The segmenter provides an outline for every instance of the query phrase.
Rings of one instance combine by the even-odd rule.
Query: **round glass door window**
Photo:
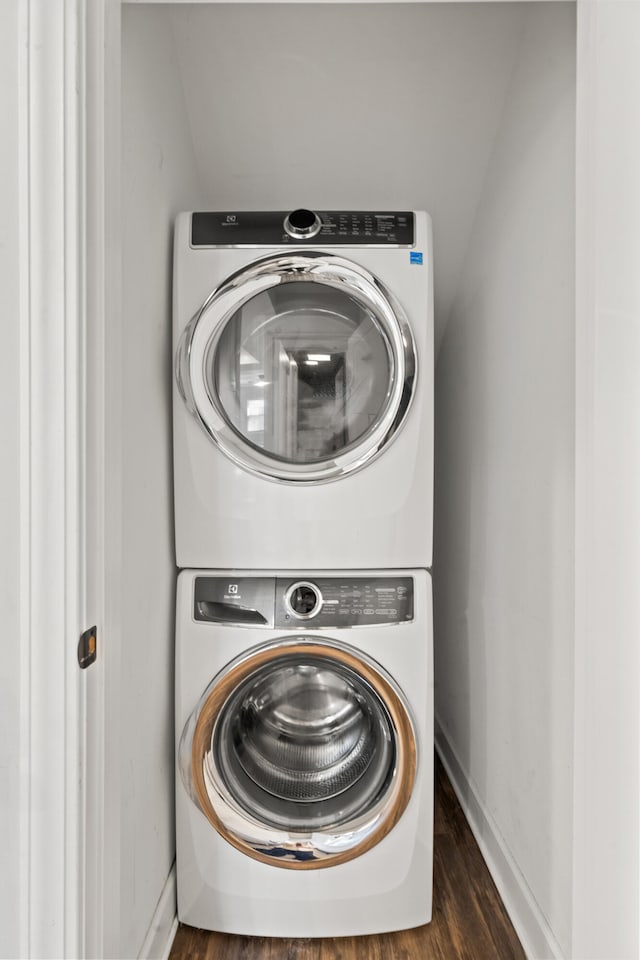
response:
[[[409,328],[399,309],[376,281],[362,269],[339,258],[301,255],[263,260],[235,278],[213,295],[187,330],[178,374],[182,392],[208,433],[234,461],[252,471],[277,479],[309,481],[331,479],[362,465],[378,453],[395,432],[409,405],[415,374],[415,360]]]
[[[349,648],[301,639],[261,649],[251,661],[239,664],[211,685],[188,739],[195,784],[195,798],[209,819],[226,838],[252,856],[285,866],[322,866],[357,855],[380,840],[396,822],[409,798],[415,770],[415,740],[405,704],[391,680]]]
[[[319,463],[338,456],[360,441],[384,411],[394,374],[394,362],[388,339],[371,311],[352,297],[332,287],[316,283],[293,282],[277,286],[250,299],[230,316],[215,347],[210,349],[206,364],[209,391],[239,435],[249,444],[279,460],[302,464]]]
[[[228,791],[244,810],[267,824],[288,829],[314,831],[321,827],[338,826],[371,808],[387,787],[395,767],[395,746],[390,719],[381,700],[352,669],[319,657],[291,654],[259,669],[229,699],[214,730],[212,746],[215,765]]]

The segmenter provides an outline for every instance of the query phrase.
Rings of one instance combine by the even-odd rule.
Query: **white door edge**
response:
[[[106,334],[108,320],[119,315],[121,254],[119,217],[120,129],[120,0],[75,0],[85,8],[85,71],[79,79],[85,98],[83,141],[85,152],[86,201],[86,246],[85,275],[87,308],[86,339],[86,458],[87,468],[85,508],[87,555],[85,583],[88,616],[99,628],[98,661],[87,673],[84,823],[84,877],[81,957],[96,958],[120,955],[120,786],[121,782],[119,681],[122,620],[119,591],[112,589],[119,576],[118,564],[122,555],[121,450],[122,413],[120,368],[111,358],[121,356],[118,324]]]
[[[67,957],[80,955],[82,890],[82,817],[83,681],[77,662],[77,643],[84,626],[84,501],[83,380],[84,306],[82,137],[79,38],[83,20],[82,0],[51,3],[46,0],[19,0],[21,87],[19,150],[21,161],[20,206],[21,309],[20,313],[21,447],[20,463],[23,504],[20,519],[21,577],[21,796],[20,829],[24,873],[20,878],[22,956]]]
[[[640,511],[637,498],[640,487],[640,306],[636,268],[640,251],[640,124],[637,105],[640,94],[640,70],[637,53],[640,36],[640,5],[624,0],[577,0],[576,281],[576,464],[574,724],[573,880],[572,955],[588,960],[604,957],[637,958],[640,947],[640,659],[638,643],[640,628]]]

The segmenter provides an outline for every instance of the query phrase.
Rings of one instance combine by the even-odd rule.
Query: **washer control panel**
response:
[[[317,628],[393,624],[409,622],[413,619],[413,578],[389,576],[369,577],[365,576],[275,577],[236,577],[232,574],[225,576],[202,576],[195,579],[193,616],[196,621],[221,623],[239,626],[263,626],[298,629],[303,626]]]
[[[386,624],[407,622],[413,619],[413,581],[411,577],[379,577],[374,578],[354,577],[322,577],[307,581],[298,581],[278,578],[276,582],[276,604],[275,627],[290,627],[300,623],[299,615],[291,608],[290,597],[296,598],[312,587],[316,600],[311,612],[305,615],[306,622],[316,627],[339,627],[369,624]]]
[[[232,246],[275,246],[300,245],[313,241],[312,245],[368,245],[409,247],[414,245],[414,213],[407,211],[315,211],[302,208],[291,211],[257,212],[234,211],[212,212],[196,212],[192,214],[191,247]]]

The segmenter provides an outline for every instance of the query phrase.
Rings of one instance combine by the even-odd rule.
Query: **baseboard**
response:
[[[176,871],[174,863],[165,883],[144,941],[138,956],[138,960],[168,960],[171,949],[178,925],[176,902]]]
[[[562,960],[563,954],[527,883],[505,843],[493,819],[478,795],[443,728],[436,717],[435,730],[436,747],[456,794],[513,925],[529,960]]]

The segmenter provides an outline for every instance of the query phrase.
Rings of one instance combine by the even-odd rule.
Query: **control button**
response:
[[[284,221],[284,228],[287,234],[297,239],[308,239],[316,235],[320,230],[322,226],[322,222],[316,213],[310,210],[304,209],[297,209],[288,214]]]
[[[290,613],[298,619],[303,620],[312,619],[320,610],[323,603],[323,599],[320,590],[315,584],[305,581],[301,581],[293,584],[289,587],[285,595],[285,606]]]

